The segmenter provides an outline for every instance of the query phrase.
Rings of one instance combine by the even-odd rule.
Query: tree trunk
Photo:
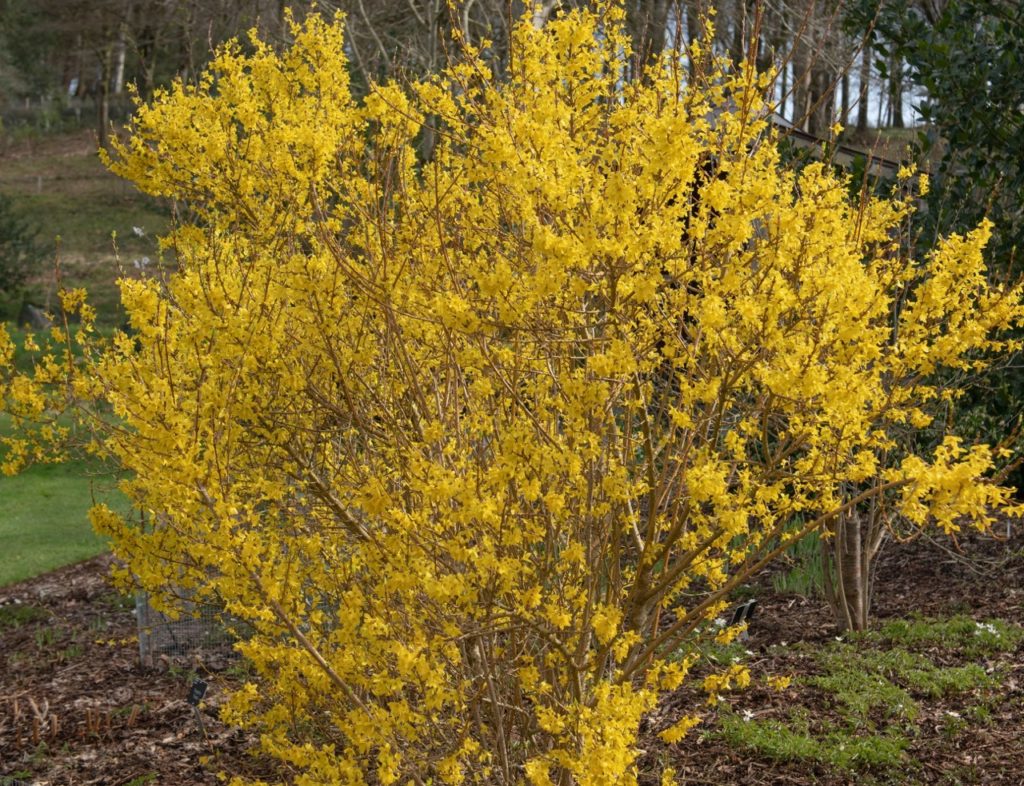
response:
[[[692,78],[703,73],[707,62],[694,62],[691,56],[694,44],[703,37],[706,32],[705,25],[705,7],[701,0],[685,0],[685,31],[688,68]],[[703,57],[707,59],[707,53]]]
[[[626,7],[626,25],[633,41],[634,53],[633,78],[641,76],[647,68],[655,64],[665,48],[670,4],[667,0],[632,0]]]
[[[792,119],[793,125],[806,131],[810,112],[809,98],[811,93],[810,86],[810,62],[808,46],[803,37],[795,42],[792,58],[792,67],[793,81],[792,96],[793,104]]]
[[[854,630],[859,631],[866,629],[868,614],[868,600],[870,593],[870,574],[866,569],[862,547],[863,518],[858,511],[838,516],[831,546],[835,578],[835,591],[832,600],[837,623],[841,631]]]
[[[868,101],[870,90],[871,62],[871,47],[870,42],[866,40],[861,57],[859,76],[859,94],[857,111],[856,130],[861,133],[866,132],[868,125]]]
[[[97,108],[97,131],[98,145],[100,149],[107,149],[109,140],[110,110],[110,100],[113,54],[113,45],[108,44],[101,53],[101,62],[99,92]]]
[[[534,27],[538,29],[543,28],[557,5],[557,0],[545,0],[544,2],[534,3],[531,21]]]
[[[905,128],[905,123],[903,111],[903,77],[902,73],[903,67],[902,61],[894,54],[890,66],[890,86],[891,126],[895,128]]]
[[[785,120],[786,116],[786,107],[788,100],[789,85],[788,81],[789,69],[789,63],[783,63],[780,76],[781,82],[781,86],[779,108],[779,113]]]
[[[111,90],[114,95],[121,95],[124,88],[127,42],[127,25],[123,22],[119,27],[118,37],[114,50],[114,56],[113,73],[111,81]]]
[[[850,109],[850,78],[848,69],[844,69],[841,81],[841,100],[840,123],[844,128],[848,125]]]
[[[745,0],[735,0],[734,4],[732,24],[733,26],[730,50],[730,57],[735,64],[745,60],[747,53],[747,30],[746,32],[747,12]]]
[[[839,632],[864,631],[868,627],[874,590],[874,573],[875,561],[887,533],[882,511],[877,502],[872,502],[867,510],[856,509],[839,515],[827,526],[822,548],[822,560],[825,595],[832,609]]]
[[[441,7],[440,0],[432,0],[430,11],[428,38],[428,73],[435,73],[440,69],[441,61],[440,55],[441,37],[440,21],[441,17]],[[436,141],[436,125],[440,122],[440,118],[430,117],[425,120],[423,127],[423,133],[420,145],[420,154],[424,162],[432,160]]]
[[[823,62],[822,58],[818,58],[818,62],[812,66],[809,76],[809,83],[810,87],[807,100],[807,132],[820,137],[826,137],[834,120],[834,76],[828,66]]]

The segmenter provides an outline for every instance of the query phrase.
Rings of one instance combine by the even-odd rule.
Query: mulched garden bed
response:
[[[0,589],[0,784],[141,786],[145,784],[218,784],[217,772],[274,779],[274,765],[251,755],[252,735],[222,725],[216,715],[227,690],[242,679],[241,664],[221,653],[159,662],[156,669],[140,668],[133,603],[119,596],[105,581],[111,558],[101,557]],[[670,697],[645,724],[643,768],[673,767],[681,784],[893,784],[1024,784],[1024,645],[982,659],[982,665],[999,679],[996,687],[921,702],[922,711],[907,728],[906,768],[845,769],[814,762],[785,760],[733,744],[720,733],[716,721],[727,715],[754,720],[781,718],[804,706],[811,730],[842,722],[842,707],[808,681],[822,670],[814,655],[836,639],[830,617],[822,601],[780,594],[772,589],[771,574],[765,574],[750,590],[760,601],[744,647],[755,682],[750,690],[727,695],[720,705],[709,707],[695,680]],[[1024,605],[1024,526],[1014,523],[1009,541],[971,535],[961,538],[962,557],[948,541],[891,544],[879,564],[876,620],[964,615],[979,621],[997,618],[1020,624]],[[708,719],[675,746],[660,742],[652,732],[698,708]],[[202,709],[202,729],[186,696],[196,676],[210,684]],[[937,646],[931,654],[945,666],[963,665],[968,659]],[[790,675],[794,684],[780,691],[764,686],[763,675]],[[975,719],[980,701],[986,707],[983,722]]]

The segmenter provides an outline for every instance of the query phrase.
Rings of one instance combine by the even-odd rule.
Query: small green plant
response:
[[[50,749],[46,742],[40,742],[34,749],[29,757],[29,763],[33,766],[39,766],[43,764],[50,753]]]
[[[757,595],[757,591],[756,587],[750,584],[740,584],[730,593],[730,598],[733,602],[738,603],[745,601],[754,597]]]
[[[712,643],[702,648],[700,653],[703,659],[717,666],[726,666],[746,660],[748,653],[744,644],[738,640],[727,644]]]
[[[224,670],[224,676],[230,679],[241,681],[249,680],[253,677],[255,673],[253,668],[249,662],[242,659],[233,663]]]
[[[722,735],[731,745],[754,750],[770,758],[785,761],[814,760],[818,758],[819,742],[805,729],[793,728],[793,725],[774,720],[759,720],[747,719],[731,712],[726,712],[721,716]]]
[[[125,786],[143,786],[156,780],[158,776],[156,773],[149,773],[138,776],[125,783]]]
[[[984,703],[968,708],[968,714],[970,718],[977,723],[985,725],[991,722],[992,718],[992,711],[991,707]]]
[[[902,718],[911,722],[918,716],[919,708],[906,690],[888,679],[882,672],[876,669],[866,668],[861,656],[853,646],[843,643],[836,643],[819,654],[819,663],[825,670],[824,674],[808,679],[809,683],[833,696],[841,707],[843,716],[854,726],[868,725],[871,716],[879,714],[886,719]]]
[[[979,665],[972,663],[958,667],[937,667],[928,657],[902,649],[882,650],[859,650],[852,644],[837,643],[820,652],[817,660],[827,673],[810,679],[810,683],[835,695],[854,717],[865,719],[872,710],[880,710],[891,718],[901,715],[912,721],[919,710],[911,695],[935,698],[993,685],[995,680]]]
[[[136,605],[136,600],[133,594],[115,592],[111,592],[102,596],[102,601],[115,610],[129,611],[134,609]]]
[[[30,623],[47,619],[49,614],[46,610],[26,604],[16,604],[0,608],[0,630],[11,628],[18,628]]]
[[[821,552],[821,542],[817,531],[794,543],[785,553],[784,559],[790,566],[787,571],[776,573],[772,578],[773,587],[777,593],[810,597],[822,596],[824,588],[823,566]]]
[[[906,762],[904,752],[908,744],[907,738],[894,729],[888,729],[886,733],[862,736],[855,732],[843,730],[833,732],[827,736],[821,745],[819,761],[843,769],[851,769],[860,767],[881,768],[893,768]]]
[[[83,650],[82,646],[76,642],[69,645],[58,654],[58,660],[65,662],[72,660],[78,657],[82,654]]]
[[[969,659],[1013,651],[1024,638],[1024,627],[996,619],[977,621],[963,614],[945,620],[921,618],[909,620],[896,620],[888,623],[878,630],[861,634],[866,640],[921,650],[925,650],[940,645],[948,649],[956,649]]]
[[[149,711],[149,704],[145,702],[142,704],[129,704],[123,705],[115,709],[111,712],[111,716],[115,718],[120,718],[146,715]]]
[[[199,674],[193,669],[171,664],[168,668],[168,675],[174,679],[178,679],[190,683],[199,678]]]
[[[889,730],[881,734],[865,734],[851,730],[835,729],[820,737],[811,734],[805,722],[790,724],[772,720],[749,720],[729,711],[722,718],[722,735],[730,744],[755,751],[770,758],[782,761],[813,761],[833,767],[846,770],[864,767],[879,768],[892,768],[904,764],[907,739]]]
[[[36,643],[39,648],[46,648],[52,645],[56,639],[57,632],[54,628],[48,627],[38,629],[35,633],[35,639]]]
[[[969,726],[968,721],[963,718],[958,714],[953,712],[945,712],[942,718],[942,734],[948,739],[952,740],[959,736]]]

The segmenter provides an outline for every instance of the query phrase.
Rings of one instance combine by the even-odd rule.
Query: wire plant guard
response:
[[[231,656],[235,654],[233,646],[239,635],[239,624],[227,616],[221,607],[211,604],[183,601],[181,615],[176,619],[171,619],[168,615],[153,608],[149,594],[143,591],[137,591],[135,597],[140,660],[143,667],[152,668],[162,657],[171,658],[185,657],[202,660],[207,656]]]

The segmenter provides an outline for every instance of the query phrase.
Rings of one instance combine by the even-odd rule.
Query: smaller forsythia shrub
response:
[[[122,488],[153,524],[141,526],[98,506],[92,517],[141,585],[155,592],[173,586],[216,598],[255,632],[239,646],[258,676],[236,693],[225,713],[230,721],[259,730],[263,751],[287,764],[300,783],[576,783],[594,786],[635,783],[639,719],[688,675],[700,642],[735,635],[712,625],[731,590],[791,543],[858,501],[843,490],[881,472],[873,489],[918,524],[984,523],[1008,492],[981,479],[993,463],[988,448],[946,441],[936,453],[878,466],[894,425],[928,423],[928,406],[942,395],[928,380],[938,367],[975,369],[979,353],[1006,350],[994,332],[1021,319],[1020,291],[989,287],[980,258],[988,227],[943,243],[921,263],[903,257],[896,234],[911,205],[874,199],[851,207],[844,183],[822,166],[785,171],[764,118],[766,80],[741,67],[690,78],[671,55],[641,83],[622,79],[630,54],[617,4],[565,15],[539,31],[526,22],[516,28],[507,80],[498,82],[473,48],[441,75],[409,86],[376,85],[361,103],[350,95],[341,26],[310,17],[281,55],[258,41],[224,49],[198,87],[178,85],[138,109],[130,141],[116,147],[111,167],[149,192],[187,201],[196,218],[165,239],[181,267],[163,281],[122,281],[122,296],[134,333],[100,345],[83,326],[84,361],[43,358],[33,379],[7,373],[2,394],[25,431],[7,441],[9,470],[53,436],[30,427],[62,402],[113,416],[94,418],[95,446],[128,471]],[[711,696],[747,683],[747,671],[733,666],[703,681]],[[425,124],[438,138],[429,161],[416,158]],[[694,714],[663,733],[677,742],[696,721]]]

